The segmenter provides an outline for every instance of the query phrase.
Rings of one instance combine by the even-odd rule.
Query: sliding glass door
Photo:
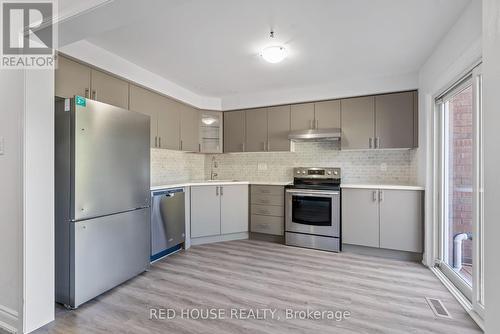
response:
[[[482,288],[482,153],[481,82],[480,68],[476,68],[436,100],[440,152],[439,157],[439,254],[437,262],[441,270],[472,304],[483,304]]]

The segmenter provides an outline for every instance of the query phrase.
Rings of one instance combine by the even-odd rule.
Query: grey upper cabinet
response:
[[[102,102],[127,109],[129,108],[128,102],[129,100],[129,84],[128,82],[117,78],[100,71],[92,69],[91,74],[91,93],[90,98],[94,100]]]
[[[268,126],[267,124],[268,131],[268,135],[267,151],[290,151],[290,140],[288,139],[288,135],[290,131],[291,111],[291,107],[288,105],[285,106],[281,106],[273,107],[268,108]]]
[[[371,96],[366,97],[362,97],[346,99],[341,99],[341,126],[342,132],[341,145],[342,149],[368,149],[374,147],[375,115],[375,97]]]
[[[415,146],[414,141],[414,92],[397,93],[380,95],[375,96],[375,148],[410,148]]]
[[[155,148],[158,147],[158,117],[161,110],[161,105],[160,96],[153,92],[143,88],[135,85],[130,85],[130,110],[142,113],[150,116],[151,120],[150,124],[151,136],[151,147]]]
[[[423,245],[422,200],[422,195],[421,191],[392,190],[380,190],[380,247],[382,248],[422,253]]]
[[[333,100],[329,101],[325,101],[314,103],[314,109],[315,121],[314,126],[318,129],[337,128],[341,128],[341,107],[340,100]]]
[[[200,152],[199,129],[199,114],[198,110],[192,107],[186,105],[180,104],[180,114],[181,118],[180,129],[180,149],[184,151],[193,152]]]
[[[240,111],[224,112],[224,152],[241,152],[245,151],[245,111],[241,110]]]
[[[373,247],[379,247],[379,213],[378,190],[366,189],[342,189],[342,243]]]
[[[191,238],[220,235],[221,231],[221,211],[219,191],[219,186],[193,186],[190,191],[191,197]]]
[[[180,150],[180,118],[181,108],[180,103],[171,99],[161,96],[161,109],[158,115],[158,146],[165,149]]]
[[[64,57],[58,55],[58,67],[55,72],[55,95],[60,97],[69,98],[73,97],[75,95],[86,97],[90,97],[91,73],[91,69],[84,65]]]
[[[291,105],[291,131],[299,130],[303,130],[312,129],[314,126],[314,103],[306,103],[300,104]]]
[[[245,152],[259,152],[267,150],[267,139],[268,129],[267,112],[267,108],[259,108],[257,109],[250,109],[245,111],[245,127],[246,139]]]

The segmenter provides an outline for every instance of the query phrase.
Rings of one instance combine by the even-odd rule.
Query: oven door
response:
[[[286,189],[286,231],[293,232],[319,235],[321,236],[340,237],[340,191],[308,190]]]

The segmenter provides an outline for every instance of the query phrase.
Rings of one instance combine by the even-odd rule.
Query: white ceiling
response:
[[[87,40],[144,68],[199,94],[217,97],[331,84],[344,78],[400,75],[417,72],[439,41],[451,27],[470,0],[240,0],[149,0],[139,2],[144,6],[141,15],[134,15],[137,6],[130,6],[130,1],[116,0],[106,15],[95,15],[92,21],[91,36],[84,36]],[[290,56],[279,64],[266,64],[257,53],[270,42],[268,35],[271,28],[276,32],[276,40],[286,45]],[[106,6],[102,6],[95,11],[106,11]],[[94,27],[106,27],[105,31]]]

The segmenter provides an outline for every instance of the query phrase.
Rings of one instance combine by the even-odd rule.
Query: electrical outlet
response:
[[[387,164],[385,163],[381,163],[380,168],[381,171],[386,172],[387,170]]]
[[[2,136],[0,136],[0,155],[4,155],[4,137]]]
[[[258,167],[257,165],[259,171],[263,171],[267,170],[267,164],[265,163],[258,163]]]

